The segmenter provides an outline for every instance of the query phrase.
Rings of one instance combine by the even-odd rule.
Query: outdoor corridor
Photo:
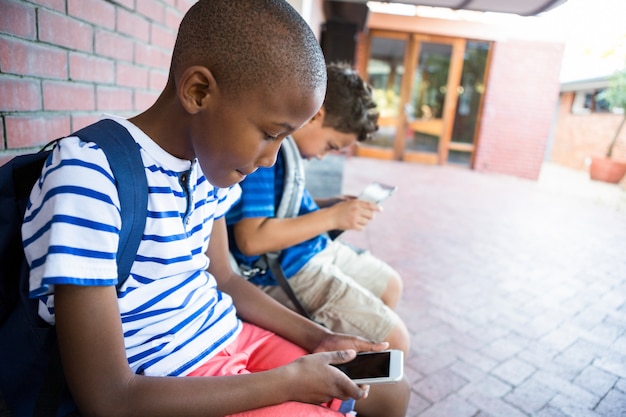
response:
[[[592,182],[584,176],[565,175],[569,182],[562,183],[554,174],[561,172],[553,167],[549,176],[537,182],[461,169],[352,157],[345,159],[342,192],[356,195],[367,183],[374,180],[399,186],[397,193],[384,203],[384,209],[364,232],[347,232],[341,239],[371,250],[396,268],[404,278],[406,292],[398,309],[412,333],[412,348],[405,367],[413,388],[408,417],[559,417],[626,416],[626,192],[618,187]]]

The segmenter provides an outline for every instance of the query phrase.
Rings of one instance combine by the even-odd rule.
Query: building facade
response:
[[[356,65],[374,87],[381,112],[381,130],[375,139],[358,147],[356,155],[435,164],[455,164],[479,171],[505,174],[531,179],[538,178],[554,126],[554,117],[559,95],[559,75],[565,43],[554,38],[536,19],[517,20],[511,25],[435,17],[401,16],[371,12],[367,24],[367,32],[359,35]]]
[[[610,110],[598,94],[607,87],[609,82],[609,77],[600,77],[593,79],[583,80],[565,83],[561,86],[556,127],[550,151],[549,161],[574,169],[588,171],[591,157],[605,155],[624,118],[623,109]],[[626,162],[626,127],[623,127],[614,146],[612,158],[618,161]],[[621,182],[626,184],[626,179]]]

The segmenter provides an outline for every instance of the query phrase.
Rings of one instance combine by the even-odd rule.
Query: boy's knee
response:
[[[407,412],[410,395],[410,385],[406,375],[402,380],[392,384],[371,385],[368,399],[358,401],[355,408],[358,416],[369,417],[404,417]]]
[[[394,272],[389,278],[385,290],[382,295],[381,298],[386,305],[393,309],[396,307],[402,295],[404,286],[403,281],[399,274]]]
[[[398,349],[404,352],[405,356],[408,354],[410,346],[410,335],[406,326],[403,321],[399,320],[396,324],[392,329],[386,339],[385,339],[389,344],[390,349]]]

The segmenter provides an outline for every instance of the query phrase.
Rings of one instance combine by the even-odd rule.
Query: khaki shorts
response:
[[[388,265],[367,251],[359,253],[343,243],[331,241],[326,249],[316,255],[288,281],[301,302],[317,322],[336,332],[358,335],[370,340],[383,341],[400,320],[396,313],[384,304],[380,298],[387,286],[389,278],[398,274]],[[260,286],[261,289],[286,306],[293,307],[288,297],[279,286]]]

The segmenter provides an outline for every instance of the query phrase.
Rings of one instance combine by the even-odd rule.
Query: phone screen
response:
[[[378,204],[387,198],[395,191],[397,187],[379,183],[375,182],[369,184],[362,192],[358,197],[360,199],[372,202]]]
[[[350,379],[381,378],[390,376],[390,352],[378,352],[374,353],[358,354],[352,361],[342,364],[338,364],[334,365],[347,375]]]

